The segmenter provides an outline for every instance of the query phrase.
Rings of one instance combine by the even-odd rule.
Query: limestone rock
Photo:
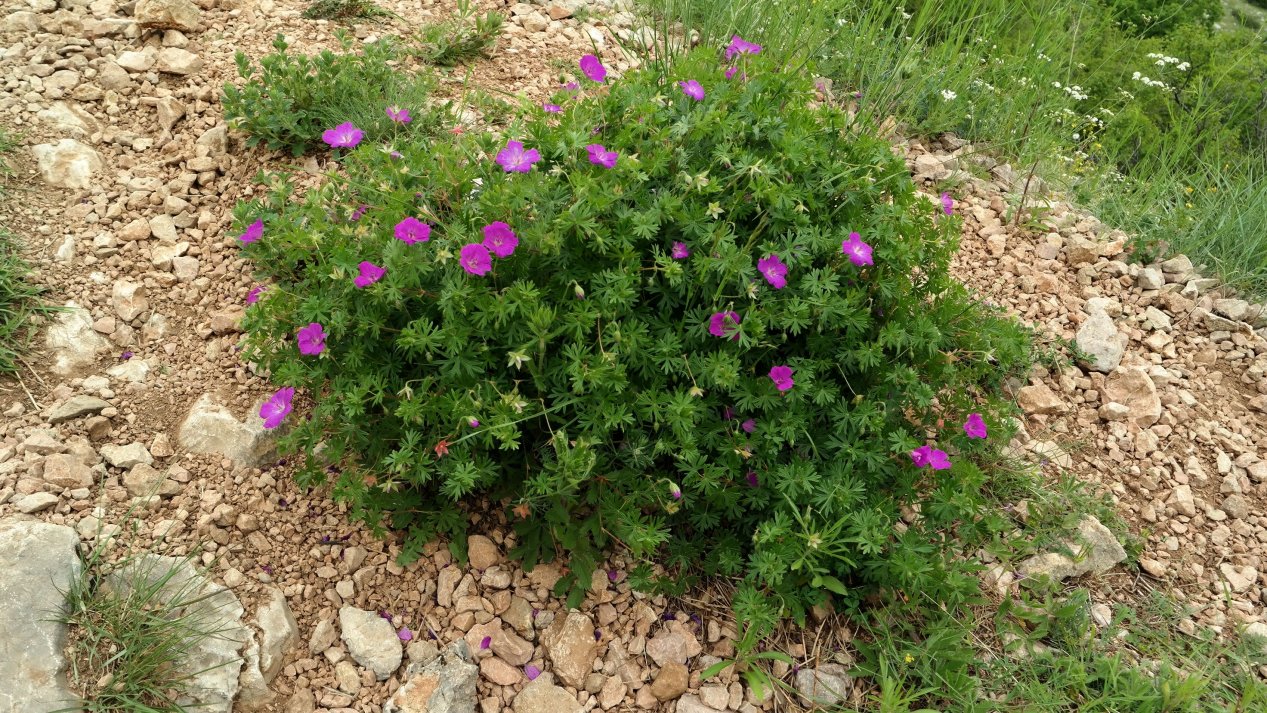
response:
[[[713,708],[703,703],[697,695],[691,694],[687,694],[678,699],[676,709],[677,713],[719,713],[718,709]]]
[[[68,133],[73,136],[80,137],[88,136],[99,128],[98,122],[86,111],[76,103],[70,103],[58,100],[52,103],[49,107],[38,112],[36,118],[54,130]]]
[[[543,634],[543,642],[546,652],[555,672],[564,683],[578,689],[583,688],[586,676],[591,672],[593,663],[598,654],[598,644],[594,635],[594,625],[588,616],[577,612],[570,612],[564,617],[556,618],[554,624]]]
[[[646,653],[659,666],[663,667],[672,662],[684,664],[691,658],[701,653],[702,648],[696,636],[679,622],[671,621],[646,643]]]
[[[1081,362],[1089,369],[1108,374],[1118,367],[1125,352],[1128,340],[1126,336],[1119,332],[1112,318],[1104,311],[1093,311],[1077,332],[1075,339],[1078,349],[1091,359]]]
[[[542,676],[525,686],[515,698],[512,704],[514,713],[581,713],[585,709],[577,702],[577,698],[561,687],[552,683],[547,677]]]
[[[95,479],[91,470],[79,456],[68,454],[55,454],[45,457],[43,479],[49,483],[64,488],[74,489],[91,487],[94,483]]]
[[[196,401],[178,430],[178,440],[181,446],[192,453],[221,455],[247,467],[257,467],[271,460],[275,454],[275,440],[271,432],[263,429],[263,421],[258,415],[258,408],[253,409],[244,421],[237,420],[227,408],[215,402],[211,396],[205,394]]]
[[[1248,591],[1257,584],[1258,573],[1255,568],[1248,566],[1236,566],[1229,563],[1222,563],[1219,567],[1220,572],[1233,593],[1243,593]]]
[[[1128,407],[1129,411],[1128,419],[1134,422],[1141,427],[1147,427],[1156,423],[1161,417],[1162,405],[1155,386],[1147,371],[1139,367],[1128,367],[1115,370],[1106,381],[1103,396],[1105,401],[1117,402]]]
[[[134,442],[125,446],[120,446],[111,444],[102,446],[99,450],[103,458],[113,467],[129,469],[140,463],[152,465],[153,459],[144,444]]]
[[[45,492],[37,492],[23,497],[17,500],[14,504],[19,512],[25,514],[32,514],[44,511],[56,505],[59,500],[58,496]]]
[[[74,698],[63,673],[66,629],[55,617],[65,592],[81,570],[76,552],[80,537],[71,528],[24,518],[0,518],[0,603],[0,682],[0,712],[52,711],[69,705]]]
[[[468,538],[468,556],[471,567],[483,571],[495,565],[501,560],[501,555],[495,543],[487,537],[482,535],[473,535]]]
[[[684,664],[676,662],[670,662],[662,666],[653,680],[650,689],[657,700],[664,702],[677,698],[687,691],[689,680],[689,673]]]
[[[144,285],[125,280],[118,280],[113,284],[111,303],[120,319],[126,322],[133,320],[149,309],[149,305]]]
[[[187,75],[196,73],[201,70],[204,64],[203,60],[195,54],[184,49],[173,47],[165,47],[158,52],[155,67],[160,72],[178,75]]]
[[[297,624],[282,591],[275,587],[268,587],[268,599],[260,608],[256,617],[256,624],[260,631],[260,661],[261,671],[266,681],[270,683],[280,670],[287,651],[297,644],[299,634]]]
[[[1103,573],[1126,559],[1125,550],[1109,530],[1095,516],[1087,516],[1079,524],[1077,530],[1077,540],[1064,543],[1073,556],[1060,552],[1049,552],[1033,556],[1019,566],[1020,573],[1028,578],[1046,575],[1056,581],[1089,573]]]
[[[412,663],[407,670],[405,682],[383,706],[383,713],[473,713],[477,698],[478,668],[469,661],[469,652],[464,641],[459,640],[439,656],[426,663]]]
[[[137,24],[144,29],[172,29],[187,32],[198,30],[201,25],[201,10],[189,0],[138,0],[133,13]]]
[[[99,398],[86,395],[77,395],[60,404],[53,408],[48,417],[49,423],[58,424],[85,416],[94,415],[109,407],[109,403]]]
[[[848,696],[854,681],[843,665],[826,662],[815,669],[801,668],[795,675],[795,686],[805,704],[827,707],[835,706],[843,702]]]
[[[135,497],[146,497],[151,495],[170,496],[179,494],[183,488],[179,482],[169,479],[165,473],[156,469],[150,464],[140,462],[133,466],[123,477],[123,484],[129,494]]]
[[[55,144],[41,144],[31,147],[37,166],[43,180],[50,185],[73,189],[85,189],[91,186],[94,175],[103,169],[103,162],[100,155],[93,149],[73,139],[62,139]]]
[[[402,645],[392,624],[374,612],[362,610],[351,606],[345,606],[339,609],[339,619],[342,639],[347,647],[349,653],[357,663],[371,670],[379,681],[385,680],[398,669],[403,657]]]
[[[1057,395],[1045,383],[1039,383],[1024,387],[1019,390],[1017,396],[1018,403],[1025,413],[1030,415],[1041,414],[1062,414],[1069,410],[1068,404]]]
[[[52,370],[59,375],[66,376],[72,375],[92,366],[95,362],[97,352],[109,349],[109,342],[92,328],[93,320],[88,311],[72,302],[67,302],[65,310],[59,313],[56,319],[46,332],[45,345],[52,353]]]

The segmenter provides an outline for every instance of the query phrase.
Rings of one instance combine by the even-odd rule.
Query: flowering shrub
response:
[[[265,197],[236,210],[245,250],[268,283],[247,312],[245,353],[285,389],[301,389],[313,403],[286,416],[283,446],[305,453],[301,485],[329,483],[358,519],[406,530],[405,556],[417,556],[426,540],[443,533],[464,542],[464,502],[484,495],[505,508],[518,531],[516,554],[530,565],[563,552],[571,565],[560,590],[582,595],[608,547],[617,543],[683,571],[740,578],[739,614],[762,629],[781,615],[802,614],[828,592],[855,604],[867,585],[919,589],[931,596],[961,596],[969,585],[944,573],[945,539],[954,527],[975,527],[983,475],[976,462],[999,444],[1000,410],[984,395],[1027,357],[1021,330],[973,303],[946,271],[958,235],[953,198],[917,195],[901,159],[882,140],[852,133],[844,113],[815,105],[811,78],[784,70],[751,50],[730,56],[699,49],[675,63],[670,78],[643,71],[615,81],[587,57],[577,86],[525,111],[502,136],[465,134],[443,141],[364,142],[342,155],[342,170],[300,198],[280,176]],[[899,521],[899,507],[922,503],[923,519],[909,530]],[[271,417],[290,408],[290,393],[280,393],[267,409]]]
[[[349,122],[372,142],[407,133],[434,133],[442,123],[442,113],[427,103],[434,83],[426,75],[405,73],[392,68],[388,63],[399,61],[406,53],[392,41],[383,40],[365,45],[362,53],[350,53],[352,40],[342,35],[343,55],[325,51],[312,57],[290,54],[284,37],[279,34],[273,42],[274,53],[262,59],[258,71],[241,51],[236,56],[238,73],[247,83],[241,87],[226,84],[222,100],[228,121],[248,134],[247,145],[264,144],[267,148],[299,155],[323,143],[337,147],[325,135],[339,122]]]

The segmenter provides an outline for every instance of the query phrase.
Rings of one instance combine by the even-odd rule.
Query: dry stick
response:
[[[15,374],[21,387],[26,394],[37,411],[41,410],[41,408],[27,387],[19,374]]]
[[[1038,159],[1035,160],[1029,172],[1013,221],[1014,230],[1019,224],[1020,217],[1023,212],[1029,188],[1038,164]],[[1024,150],[1028,140],[1028,136],[1033,118],[1038,108],[1038,103],[1035,102],[1026,120],[1023,130],[1018,153],[1018,157]]]

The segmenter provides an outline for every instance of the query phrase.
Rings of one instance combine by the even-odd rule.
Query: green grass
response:
[[[30,267],[20,255],[16,237],[6,229],[0,228],[0,374],[12,374],[18,371],[22,355],[29,342],[29,329],[32,316],[56,312],[56,307],[43,304],[38,299],[45,289],[29,282]]]
[[[187,672],[181,667],[188,651],[202,640],[221,634],[216,625],[217,613],[206,603],[211,594],[204,591],[202,578],[183,579],[181,567],[168,567],[142,556],[131,556],[109,563],[104,556],[110,540],[91,551],[79,575],[66,594],[67,608],[63,619],[68,627],[70,675],[73,687],[82,697],[82,707],[74,708],[95,713],[197,711],[198,707],[185,708],[177,703],[190,678],[200,672]]]

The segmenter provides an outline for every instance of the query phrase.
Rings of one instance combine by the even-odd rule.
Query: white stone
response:
[[[93,149],[73,139],[62,139],[56,144],[40,144],[31,148],[42,178],[48,184],[59,187],[75,189],[85,189],[89,187],[95,174],[102,170],[104,164],[99,154]]]

